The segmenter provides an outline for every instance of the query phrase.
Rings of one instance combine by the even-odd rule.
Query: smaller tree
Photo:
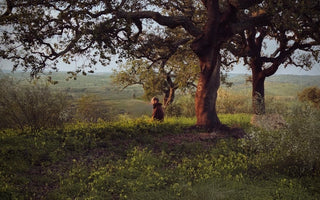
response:
[[[153,96],[158,95],[163,95],[164,97],[163,103],[165,108],[174,101],[176,89],[184,91],[195,89],[195,81],[198,77],[199,70],[197,66],[197,59],[187,46],[190,39],[185,39],[170,37],[169,38],[170,32],[166,31],[168,37],[151,35],[148,40],[141,40],[135,49],[132,50],[138,55],[138,59],[131,60],[126,63],[121,65],[118,70],[114,70],[113,82],[119,84],[124,88],[137,84],[142,85],[145,93],[145,98],[149,99]]]
[[[303,91],[298,94],[298,97],[301,102],[308,102],[312,104],[315,108],[320,109],[320,88],[315,86],[310,87],[306,88]]]

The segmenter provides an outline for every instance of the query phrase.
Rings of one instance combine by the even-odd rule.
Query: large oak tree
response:
[[[222,44],[226,42],[237,33],[249,28],[264,25],[269,21],[268,15],[264,13],[254,16],[246,14],[246,10],[262,2],[262,0],[204,0],[200,1],[184,0],[146,0],[142,1],[134,0],[79,0],[75,1],[61,0],[7,0],[0,18],[1,57],[13,61],[16,67],[21,66],[31,70],[31,74],[35,75],[46,68],[56,69],[59,60],[69,63],[81,56],[85,57],[89,66],[98,62],[106,65],[112,55],[117,54],[121,57],[129,56],[130,49],[135,48],[136,41],[140,38],[148,39],[148,34],[162,33],[161,27],[174,28],[183,28],[186,37],[193,37],[191,48],[200,61],[200,71],[195,100],[197,120],[197,125],[213,128],[219,127],[221,123],[216,112],[216,103],[217,93],[220,83],[220,51]],[[206,21],[199,21],[201,13],[206,15]],[[154,21],[158,25],[151,25]]]

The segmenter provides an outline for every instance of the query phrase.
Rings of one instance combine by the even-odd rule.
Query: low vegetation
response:
[[[219,117],[222,122],[233,128],[242,128],[247,133],[243,139],[236,139],[189,128],[195,124],[192,96],[181,96],[167,111],[172,113],[173,117],[167,116],[163,123],[151,122],[149,116],[134,118],[127,111],[135,103],[143,101],[129,97],[120,100],[119,107],[126,111],[119,113],[116,106],[95,93],[90,92],[85,95],[75,95],[71,92],[66,96],[51,87],[33,85],[23,90],[13,83],[1,87],[4,92],[12,92],[4,97],[11,98],[11,106],[20,98],[13,98],[14,94],[22,99],[31,94],[35,98],[30,98],[23,102],[37,115],[45,99],[48,117],[54,107],[62,120],[54,126],[47,126],[57,117],[47,118],[46,124],[37,123],[40,127],[34,127],[25,122],[20,126],[9,126],[3,122],[20,107],[6,107],[1,103],[1,112],[10,111],[1,116],[0,149],[0,199],[191,199],[320,199],[320,131],[320,110],[314,108],[312,103],[298,101],[292,96],[272,96],[267,99],[267,112],[276,114],[269,116],[270,122],[278,121],[271,116],[281,117],[282,126],[268,127],[269,123],[263,123],[264,127],[253,125],[248,103],[241,91],[235,92],[222,88],[218,103]],[[60,110],[54,106],[58,97],[63,100],[65,108]],[[100,109],[105,111],[99,114]],[[145,103],[147,110],[149,105]]]
[[[307,106],[297,106],[292,112],[299,113],[299,117],[288,117],[288,127],[279,130],[271,131],[255,128],[250,125],[250,114],[225,114],[220,116],[222,121],[232,127],[243,127],[247,133],[246,137],[242,139],[203,137],[204,133],[192,131],[187,128],[195,123],[195,118],[167,118],[164,123],[150,122],[149,118],[129,119],[125,117],[116,122],[82,123],[66,125],[63,129],[45,130],[35,133],[29,130],[20,131],[14,130],[5,130],[1,132],[0,179],[0,199],[320,199],[320,161],[319,134],[320,124],[315,122],[320,121],[320,113]]]

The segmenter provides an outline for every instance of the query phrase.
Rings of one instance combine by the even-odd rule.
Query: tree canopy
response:
[[[158,34],[162,36],[165,34],[159,25],[171,28],[183,27],[184,33],[180,33],[181,38],[193,38],[201,35],[204,22],[206,1],[159,1],[155,0],[141,1],[114,0],[110,1],[93,0],[85,1],[70,1],[52,0],[48,1],[34,0],[7,0],[1,5],[4,11],[1,15],[0,21],[1,29],[1,57],[13,61],[16,67],[21,66],[32,70],[33,75],[40,72],[45,68],[57,69],[57,59],[61,58],[64,62],[69,63],[74,60],[79,56],[85,57],[89,61],[85,63],[88,67],[99,62],[104,65],[108,64],[111,56],[118,53],[122,56],[128,56],[129,51],[139,47],[136,46],[138,39],[148,39],[149,34]],[[238,7],[246,7],[259,1],[243,1],[230,1]],[[240,25],[233,24],[232,29],[236,30]],[[157,21],[157,26],[152,23]],[[240,23],[245,24],[244,20]]]
[[[31,70],[31,74],[35,75],[46,68],[57,69],[59,60],[69,63],[82,57],[86,58],[84,65],[90,67],[99,62],[104,65],[109,64],[112,55],[118,54],[120,58],[135,58],[141,56],[139,49],[144,47],[145,42],[156,36],[166,39],[171,38],[173,33],[175,38],[180,38],[176,42],[184,40],[188,41],[192,50],[199,59],[199,76],[195,100],[198,126],[217,127],[221,125],[216,113],[216,104],[217,93],[220,83],[221,49],[236,35],[250,29],[276,24],[275,29],[279,28],[283,22],[275,23],[279,17],[292,12],[287,6],[291,4],[294,8],[294,1],[289,1],[253,0],[204,0],[200,1],[194,0],[113,0],[109,1],[97,0],[79,0],[75,1],[59,0],[6,0],[1,14],[0,21],[1,30],[0,35],[1,40],[0,57],[14,61],[16,67],[20,66]],[[176,31],[165,32],[167,28]],[[145,49],[145,51],[153,51],[153,49]],[[300,35],[304,35],[303,28]],[[84,71],[80,68],[77,72]],[[261,8],[266,8],[260,12]]]
[[[133,49],[139,48],[138,40],[147,39],[149,34],[162,34],[160,26],[152,25],[151,20],[157,21],[158,23],[172,28],[182,25],[194,35],[200,34],[200,30],[193,21],[185,16],[180,15],[169,17],[165,13],[161,14],[160,12],[166,12],[173,4],[169,2],[165,3],[154,1],[99,1],[95,0],[87,1],[37,1],[32,0],[22,1],[14,1],[8,0],[3,6],[5,11],[0,18],[1,32],[1,49],[0,54],[2,58],[8,59],[14,62],[16,67],[21,66],[32,71],[33,76],[46,68],[57,69],[59,59],[68,64],[82,56],[86,61],[84,66],[90,67],[99,62],[103,65],[107,65],[110,61],[112,55],[119,54],[120,58],[129,56]],[[187,7],[186,3],[178,2],[174,7],[177,12]]]

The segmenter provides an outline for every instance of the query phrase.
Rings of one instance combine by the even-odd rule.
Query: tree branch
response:
[[[269,58],[269,61],[272,61],[273,64],[268,68],[264,70],[263,71],[266,77],[273,75],[277,70],[280,65],[287,59],[290,59],[292,64],[293,63],[294,63],[290,57],[293,53],[295,50],[310,47],[312,46],[312,43],[308,44],[301,44],[297,42],[295,42],[291,47],[286,50],[281,50],[279,56],[278,56],[275,58]],[[266,59],[267,61],[267,58]]]
[[[281,64],[281,62],[273,62],[273,64],[268,68],[263,70],[262,72],[264,75],[264,77],[268,77],[273,75],[275,72],[276,74],[276,72]]]
[[[254,5],[256,5],[262,2],[262,0],[237,0],[239,1],[234,3],[232,2],[229,3],[236,7],[240,9],[246,9]]]
[[[202,33],[202,32],[189,18],[182,16],[166,16],[162,15],[158,12],[149,11],[133,12],[126,12],[122,10],[120,10],[115,13],[118,18],[135,20],[140,19],[152,19],[161,25],[166,26],[170,28],[175,28],[179,26],[181,26],[190,34],[195,37],[196,37]]]
[[[297,67],[304,68],[304,65],[302,64],[297,64],[297,63],[293,61],[291,57],[289,57],[288,60],[289,60],[285,66],[289,65],[290,64],[291,64]]]
[[[5,13],[1,15],[3,16],[0,17],[5,17],[10,15],[12,11],[13,7],[13,3],[12,0],[6,0],[7,6]]]
[[[269,57],[262,56],[260,59],[261,59],[261,62],[266,63],[272,63],[276,61],[276,58],[272,57],[273,56]]]

